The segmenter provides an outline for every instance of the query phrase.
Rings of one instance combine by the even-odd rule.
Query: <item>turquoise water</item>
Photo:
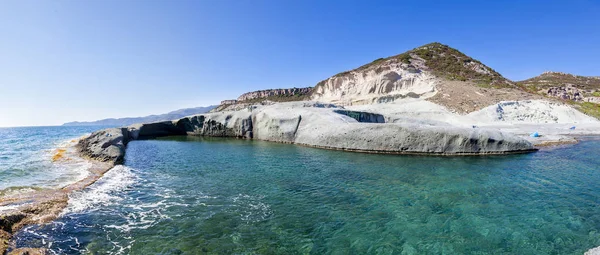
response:
[[[378,155],[332,151],[275,143],[226,139],[177,138],[133,142],[129,144],[125,165],[114,168],[98,182],[81,192],[73,194],[65,214],[54,223],[43,226],[31,226],[16,235],[17,246],[48,247],[57,254],[382,254],[580,254],[600,244],[600,141],[590,141],[564,148],[523,155],[479,157],[433,157]]]
[[[84,165],[79,162],[67,162],[70,164],[54,164],[51,159],[56,148],[66,144],[70,141],[86,134],[104,127],[94,127],[32,127],[0,128],[0,195],[15,189],[25,188],[57,188],[81,178],[86,173]]]

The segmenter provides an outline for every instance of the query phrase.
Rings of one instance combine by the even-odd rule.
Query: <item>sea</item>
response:
[[[58,219],[46,225],[30,225],[15,234],[13,240],[17,247],[44,247],[54,254],[582,254],[589,249],[600,246],[600,141],[591,139],[573,145],[544,149],[532,154],[494,156],[462,156],[458,157],[383,155],[324,150],[287,144],[224,138],[167,137],[153,140],[134,141],[129,144],[124,165],[114,167],[94,184],[69,196],[69,204]],[[58,149],[72,145],[77,138],[103,127],[26,127],[0,129],[0,196],[33,190],[58,188],[86,177],[86,162],[81,160],[56,159]]]

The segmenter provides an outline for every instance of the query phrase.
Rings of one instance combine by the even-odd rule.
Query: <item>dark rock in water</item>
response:
[[[251,114],[248,112],[238,112],[234,113],[219,113],[187,117],[174,121],[168,121],[144,124],[139,124],[121,128],[110,128],[95,132],[88,137],[81,139],[78,144],[80,152],[85,156],[95,160],[117,164],[123,163],[126,145],[130,140],[147,139],[168,136],[195,135],[201,136],[222,137],[252,138],[252,130],[253,128]]]
[[[8,241],[12,236],[13,230],[13,226],[23,220],[26,216],[24,213],[13,213],[15,214],[3,215],[0,219],[0,253],[3,254],[4,252],[8,247]]]
[[[68,197],[67,193],[62,190],[50,190],[30,193],[23,195],[23,194],[11,197],[3,197],[0,201],[0,206],[13,205],[17,205],[19,208],[0,214],[0,254],[5,254],[7,249],[11,249],[8,242],[14,233],[26,225],[35,224],[43,224],[56,218],[64,207],[67,205]],[[38,249],[22,248],[10,251],[6,254],[48,254],[46,249]]]
[[[139,127],[138,139],[146,139],[159,137],[173,135],[186,135],[185,131],[177,126],[171,121],[167,121],[163,122],[144,124]]]
[[[79,149],[84,156],[104,162],[112,162],[118,164],[122,163],[124,157],[126,144],[131,138],[131,137],[127,128],[109,128],[93,133],[88,137],[80,140],[78,145]]]

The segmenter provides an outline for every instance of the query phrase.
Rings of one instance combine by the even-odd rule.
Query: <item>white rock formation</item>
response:
[[[596,247],[596,248],[591,249],[584,253],[586,254],[583,255],[600,255],[600,247]]]
[[[357,71],[355,70],[326,79],[315,86],[311,100],[317,101],[323,101],[345,106],[350,105],[358,105],[393,101],[399,98],[416,97],[428,97],[435,94],[435,85],[440,80],[427,71],[422,70],[394,60],[382,60],[387,62],[366,69]]]
[[[357,111],[365,111],[384,115],[388,123],[409,123],[436,126],[447,126],[451,125],[459,127],[471,127],[471,123],[468,121],[465,122],[460,116],[451,112],[444,107],[428,101],[419,99],[402,99],[391,103],[348,106],[344,108]]]
[[[526,101],[507,101],[486,107],[481,110],[471,113],[467,115],[472,121],[481,125],[487,124],[510,123],[530,123],[534,124],[547,123],[600,123],[597,119],[586,115],[565,104],[541,100],[530,100]]]
[[[411,118],[402,119],[397,116],[387,116],[366,112],[353,111],[313,102],[291,102],[257,107],[239,111],[211,113],[187,117],[173,121],[136,125],[130,127],[110,129],[93,133],[90,137],[80,141],[81,151],[86,156],[106,161],[121,163],[125,152],[125,147],[130,140],[151,138],[172,135],[192,135],[249,138],[269,141],[290,143],[330,149],[378,153],[420,154],[442,154],[446,155],[467,154],[496,154],[529,152],[535,150],[531,143],[519,137],[493,129],[471,128],[462,128],[443,122],[420,123]],[[357,120],[367,120],[371,122],[384,122],[386,118],[394,123],[362,123]]]

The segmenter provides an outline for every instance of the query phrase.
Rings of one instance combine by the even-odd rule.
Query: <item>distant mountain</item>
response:
[[[183,117],[198,114],[205,113],[211,110],[217,106],[208,106],[206,107],[186,108],[173,111],[168,113],[157,115],[151,115],[143,117],[113,118],[99,120],[95,121],[87,122],[72,122],[64,123],[63,126],[93,126],[97,125],[110,126],[125,126],[138,123],[146,123],[162,121],[170,120],[179,119]]]

